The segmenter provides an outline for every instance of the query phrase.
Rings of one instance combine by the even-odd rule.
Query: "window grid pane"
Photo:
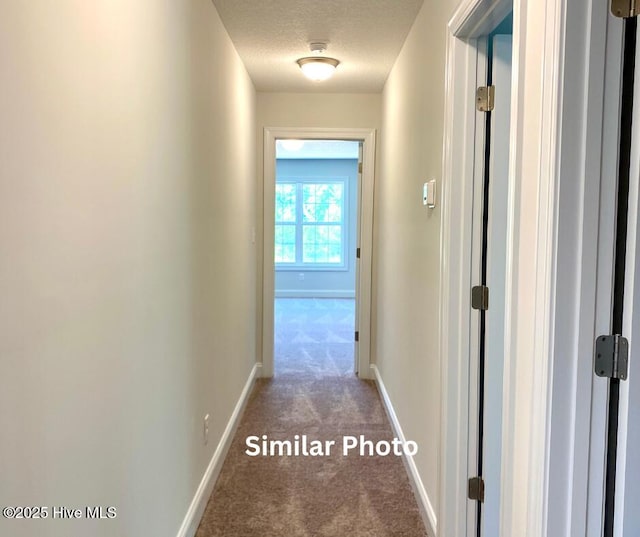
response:
[[[296,263],[296,229],[295,224],[277,224],[275,227],[275,263]]]
[[[284,222],[289,222],[294,223],[297,221],[296,214],[296,203],[297,185],[292,183],[276,184],[275,223]]]
[[[303,222],[342,222],[342,212],[344,188],[343,184],[339,183],[327,183],[323,184],[310,183],[303,184],[302,191],[303,217]]]
[[[280,264],[301,265],[344,265],[343,218],[345,187],[343,182],[314,183],[300,182],[283,182],[276,184],[275,262]],[[301,198],[298,205],[298,194]]]
[[[303,263],[342,264],[342,226],[338,224],[321,225],[315,224],[305,224],[303,227]]]

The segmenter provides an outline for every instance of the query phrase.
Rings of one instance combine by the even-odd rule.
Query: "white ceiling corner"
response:
[[[422,5],[423,0],[212,0],[258,91],[269,92],[347,92],[377,93],[381,91],[390,70]],[[329,41],[329,46],[325,55],[337,58],[341,62],[332,80],[315,84],[304,77],[296,63],[298,58],[310,55],[308,44],[312,41]]]

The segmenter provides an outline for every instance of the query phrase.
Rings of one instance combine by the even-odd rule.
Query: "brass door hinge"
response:
[[[489,309],[489,288],[485,286],[475,286],[472,288],[471,299],[471,304],[473,309],[485,311]]]
[[[621,18],[629,18],[637,16],[640,9],[640,6],[638,0],[611,0],[611,13],[615,16]]]
[[[476,109],[481,112],[489,112],[494,109],[495,101],[495,86],[482,86],[477,88],[476,95]]]
[[[485,487],[484,480],[480,477],[473,477],[468,480],[468,498],[475,501],[484,502],[485,492]]]

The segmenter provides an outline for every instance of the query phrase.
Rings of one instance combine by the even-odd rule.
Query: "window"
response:
[[[275,216],[275,261],[278,267],[338,269],[346,269],[345,256],[345,220],[346,178],[327,180],[279,180],[276,185]]]
[[[297,185],[293,183],[276,184],[276,198],[275,257],[276,263],[296,263],[296,244],[297,202]]]

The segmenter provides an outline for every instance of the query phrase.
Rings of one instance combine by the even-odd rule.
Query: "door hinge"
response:
[[[356,250],[356,258],[359,259],[360,259],[361,255],[361,249],[358,247]]]
[[[473,309],[485,311],[489,309],[489,288],[485,286],[473,286],[471,294],[471,305]]]
[[[483,112],[489,112],[494,109],[495,97],[495,86],[482,86],[477,88],[476,95],[476,107],[478,111]]]
[[[611,0],[611,13],[615,16],[621,18],[629,18],[633,17],[638,16],[640,8],[639,0]]]
[[[468,499],[477,501],[484,502],[485,494],[485,487],[484,480],[480,477],[473,477],[468,480]]]
[[[355,331],[355,335],[354,333],[355,339],[354,337],[355,341],[355,342],[359,342],[359,331]]]
[[[359,162],[358,165],[358,173],[361,174],[362,174],[363,169],[363,165],[362,162]]]
[[[628,375],[628,340],[620,335],[607,335],[596,338],[594,368],[597,376],[622,380],[626,380]]]

